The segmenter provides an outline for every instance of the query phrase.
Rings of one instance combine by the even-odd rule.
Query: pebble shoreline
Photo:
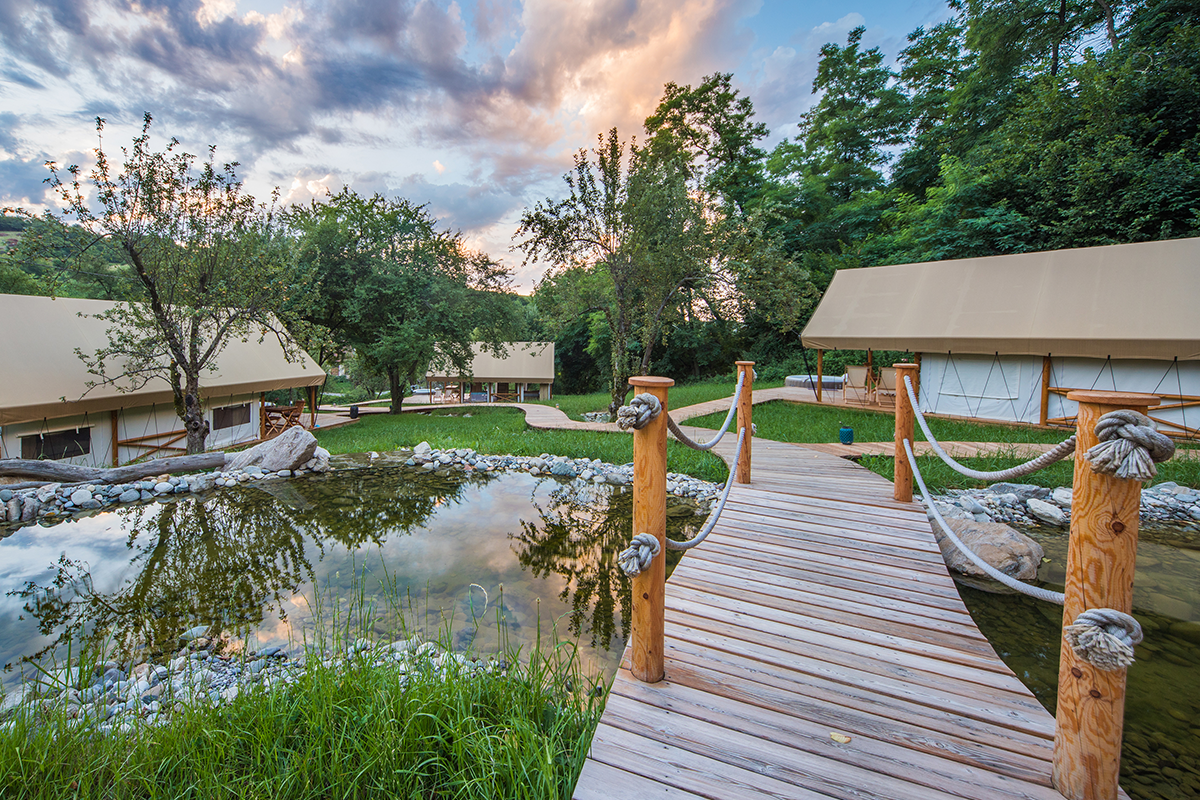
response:
[[[1069,487],[1048,488],[1025,484],[998,483],[982,489],[954,490],[932,498],[944,517],[974,518],[977,522],[995,522],[1008,524],[1065,526],[1069,524],[1071,508],[1071,491]],[[1200,491],[1167,482],[1142,489],[1140,515],[1142,521],[1175,524],[1200,529]]]

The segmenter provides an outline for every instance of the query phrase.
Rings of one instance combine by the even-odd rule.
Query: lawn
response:
[[[668,408],[677,409],[703,402],[731,397],[736,385],[736,378],[730,377],[676,386],[671,388],[668,395]],[[535,402],[558,407],[572,419],[582,420],[585,412],[607,411],[611,397],[606,391],[580,395],[557,395],[551,400]],[[756,389],[775,388],[785,385],[781,379],[774,381],[759,381],[754,384]]]
[[[838,441],[838,430],[843,425],[852,426],[856,442],[891,442],[894,437],[894,419],[888,412],[777,401],[755,406],[752,417],[761,438],[797,443],[834,443]],[[964,441],[1022,443],[1057,443],[1070,436],[1071,430],[1043,429],[1026,426],[981,423],[958,420],[930,419],[929,424],[939,441]],[[973,488],[986,486],[991,482],[975,480],[959,475],[935,456],[918,456],[918,465],[931,491],[941,493],[953,488]],[[1159,474],[1152,483],[1172,481],[1185,486],[1200,487],[1200,458],[1177,458],[1159,466]],[[1048,487],[1071,486],[1073,463],[1068,459],[1024,478],[1020,482]],[[996,455],[957,460],[975,470],[994,471],[1009,468],[1023,462],[1024,458]],[[892,458],[884,456],[863,456],[858,463],[892,480],[894,466]],[[726,414],[718,413],[688,420],[688,424],[718,430]],[[915,440],[924,441],[924,436],[917,428]]]
[[[598,458],[608,463],[623,464],[633,461],[632,435],[619,432],[608,433],[572,430],[541,430],[528,427],[520,410],[511,408],[473,407],[432,410],[428,413],[408,412],[400,415],[368,414],[353,425],[316,431],[320,444],[334,454],[393,450],[412,447],[425,440],[435,449],[468,448],[484,454],[535,456],[546,453],[577,458]],[[717,456],[692,450],[672,440],[668,445],[668,470],[722,483],[728,474],[727,466]]]

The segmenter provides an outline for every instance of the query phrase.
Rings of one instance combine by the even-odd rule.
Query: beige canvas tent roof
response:
[[[502,381],[522,383],[552,383],[554,379],[554,342],[511,342],[505,344],[507,355],[502,358],[481,350],[479,344],[473,345],[474,353],[470,375],[447,374],[445,370],[430,370],[427,374],[427,380],[456,380],[461,377],[470,377],[476,381]]]
[[[156,378],[137,391],[123,392],[108,384],[88,389],[88,383],[97,381],[76,353],[77,348],[88,355],[107,344],[108,322],[89,316],[112,307],[115,303],[95,300],[9,295],[0,296],[0,425],[173,402],[171,389],[163,379]],[[201,385],[206,398],[318,385],[326,379],[323,371],[315,361],[301,350],[299,360],[289,363],[277,338],[269,332],[260,344],[256,335],[245,341],[232,339],[217,360],[216,370],[202,374]],[[110,374],[119,374],[117,363],[111,365]]]
[[[1200,360],[1200,237],[1165,241],[847,270],[839,270],[802,336],[804,346],[817,349],[859,349],[1078,357]]]

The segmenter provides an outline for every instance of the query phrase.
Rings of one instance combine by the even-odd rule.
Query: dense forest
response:
[[[1200,3],[1195,0],[951,0],[948,21],[912,32],[899,54],[863,47],[861,28],[823,47],[811,88],[818,100],[798,121],[798,134],[766,150],[767,128],[754,119],[753,99],[736,90],[732,74],[713,74],[695,86],[670,84],[641,132],[603,132],[595,147],[578,152],[563,193],[526,208],[514,237],[514,251],[551,268],[530,298],[507,293],[504,309],[497,305],[497,266],[487,261],[489,310],[501,323],[485,339],[553,339],[557,344],[559,394],[623,386],[628,375],[649,372],[684,380],[726,373],[737,357],[760,362],[760,375],[775,377],[808,369],[798,335],[838,269],[1185,237],[1200,235]],[[130,283],[110,242],[80,244],[61,231],[30,259],[17,246],[0,259],[0,292],[125,297]],[[324,252],[320,237],[351,236],[360,200],[345,195],[337,213],[292,213],[295,253],[324,269],[346,269],[350,251]],[[22,245],[39,236],[44,220],[4,218],[0,230],[24,227]],[[321,302],[307,320],[327,325],[338,318]],[[396,247],[372,249],[373,264]]]

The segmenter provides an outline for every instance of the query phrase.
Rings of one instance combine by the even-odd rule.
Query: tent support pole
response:
[[[113,468],[119,466],[119,410],[111,410],[111,431],[112,449],[111,460]]]
[[[818,404],[822,402],[823,367],[823,350],[819,349],[818,348],[816,357],[817,359],[817,376],[816,395]]]
[[[1048,418],[1048,404],[1050,389],[1051,367],[1051,357],[1048,355],[1043,358],[1041,388],[1040,415],[1039,425],[1046,425]]]

